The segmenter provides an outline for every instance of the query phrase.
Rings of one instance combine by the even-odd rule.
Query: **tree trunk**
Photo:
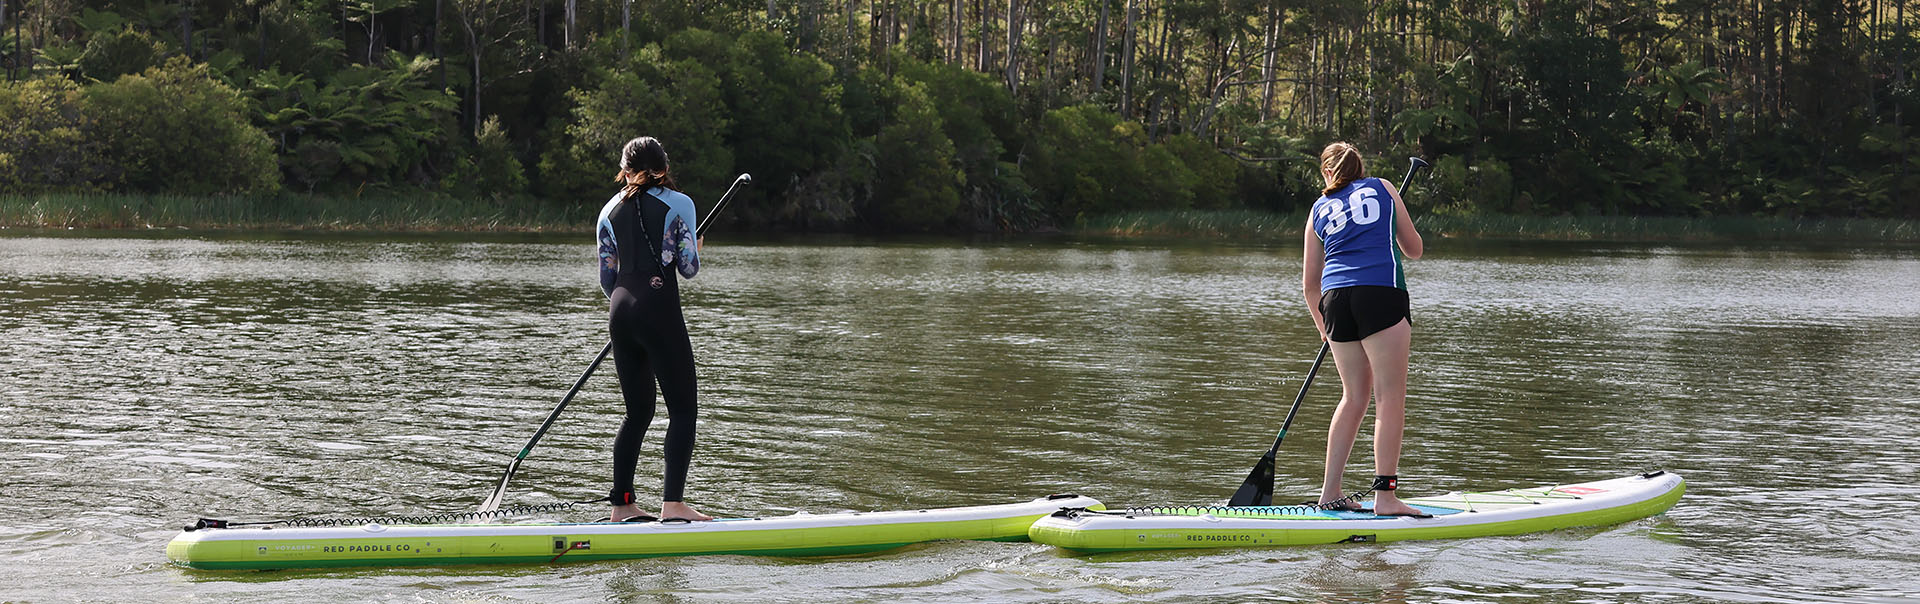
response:
[[[1121,98],[1119,112],[1124,119],[1131,116],[1132,73],[1133,73],[1135,49],[1137,40],[1137,13],[1135,4],[1136,0],[1127,0],[1125,7],[1125,20],[1122,65]]]
[[[1022,26],[1019,13],[1020,6],[1018,0],[1008,0],[1007,6],[1006,21],[1007,54],[1006,59],[1006,84],[1010,93],[1017,94],[1019,82],[1019,57],[1018,48],[1020,40],[1020,31]]]
[[[1793,68],[1793,58],[1792,31],[1794,23],[1792,11],[1789,10],[1780,15],[1780,29],[1778,74],[1776,78],[1779,82],[1778,86],[1780,92],[1777,102],[1779,106],[1775,111],[1776,116],[1782,113],[1788,102],[1788,74]]]
[[[1262,89],[1261,120],[1266,121],[1270,117],[1275,87],[1275,65],[1278,45],[1279,19],[1277,5],[1270,3],[1268,14],[1268,24],[1264,31],[1264,57],[1262,69]]]
[[[1779,29],[1775,26],[1777,13],[1769,8],[1762,11],[1762,29],[1765,36],[1762,40],[1765,56],[1763,67],[1761,86],[1763,90],[1762,105],[1760,109],[1772,116],[1777,97],[1777,87],[1779,68],[1779,46],[1775,40]]]
[[[1102,89],[1104,79],[1106,40],[1111,0],[1098,0],[1100,4],[1100,11],[1095,31],[1095,37],[1093,49],[1093,60],[1092,71],[1093,77],[1091,89],[1094,93],[1099,93]]]
[[[577,20],[577,0],[566,0],[565,9],[565,24],[563,44],[568,49],[574,48],[576,34]],[[542,4],[542,12],[544,16],[544,1]]]
[[[434,0],[434,14],[431,41],[431,51],[436,61],[436,88],[444,90],[446,86],[445,63],[440,44],[440,35],[443,25],[443,6],[444,0]]]
[[[32,56],[24,52],[23,47],[24,36],[21,29],[22,23],[25,19],[23,7],[15,6],[16,15],[14,20],[15,40],[15,51],[11,58],[17,73],[14,77],[18,79],[31,76],[34,61]]]
[[[370,4],[367,6],[368,14],[368,20],[364,28],[367,38],[367,46],[365,52],[367,64],[371,65],[375,64],[375,49],[377,37],[377,13],[375,13],[375,7]]]
[[[629,56],[631,39],[630,29],[632,0],[623,0],[622,5],[622,25],[621,56],[623,61]]]
[[[183,52],[190,58],[196,58],[194,53],[192,40],[193,36],[192,17],[193,3],[189,1],[183,3],[180,15],[180,21],[182,48]]]
[[[814,53],[817,45],[817,21],[820,7],[819,0],[806,0],[800,5],[799,28],[799,49],[809,53]]]
[[[477,138],[482,120],[481,115],[481,91],[482,87],[481,66],[478,48],[473,48],[472,73],[473,80],[472,87],[472,101],[473,113],[470,117],[474,136]]]
[[[1893,103],[1894,130],[1897,136],[1901,137],[1902,143],[1899,147],[1899,159],[1896,170],[1895,186],[1891,196],[1892,206],[1896,208],[1905,207],[1903,203],[1907,176],[1908,158],[1911,139],[1906,137],[1902,121],[1902,103]],[[1905,54],[1905,45],[1897,46],[1895,83],[1896,89],[1906,89],[1908,69]],[[1895,4],[1897,37],[1904,40],[1907,36],[1904,8],[1906,0],[1896,0]],[[1914,217],[1911,209],[1908,218]]]
[[[267,58],[266,51],[268,44],[266,22],[264,18],[264,12],[265,2],[255,4],[255,24],[257,40],[256,57],[256,70],[264,70],[267,66]],[[0,5],[4,5],[4,0],[0,0]],[[436,13],[435,22],[437,26],[438,21]],[[5,12],[0,9],[0,13]],[[5,20],[0,17],[0,21]],[[436,49],[436,59],[438,58]]]
[[[870,59],[877,63],[883,54],[883,47],[884,15],[880,4],[881,0],[869,0],[868,13],[868,47]]]
[[[475,30],[474,23],[475,16],[471,14],[464,14],[461,19],[463,27],[467,34],[467,45],[469,53],[472,76],[472,80],[470,84],[470,94],[472,102],[471,126],[476,139],[478,134],[482,120],[481,92],[483,87],[482,71],[481,67],[483,47],[481,33]]]
[[[975,0],[975,13],[976,21],[979,25],[979,33],[976,37],[976,53],[974,70],[985,73],[987,65],[987,37],[986,32],[988,21],[988,17],[983,0]]]

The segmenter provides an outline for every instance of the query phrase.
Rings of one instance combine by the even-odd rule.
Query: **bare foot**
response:
[[[670,501],[662,503],[662,520],[677,520],[703,521],[714,520],[711,516],[700,513],[681,501]]]
[[[1389,491],[1380,491],[1375,494],[1374,514],[1388,516],[1422,516],[1427,514],[1400,501],[1395,494]]]
[[[637,504],[627,504],[612,507],[609,517],[610,521],[618,522],[636,516],[653,516],[655,515],[638,507]]]

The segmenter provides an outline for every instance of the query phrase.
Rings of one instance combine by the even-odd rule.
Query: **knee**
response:
[[[698,406],[696,402],[690,400],[679,404],[668,406],[669,417],[677,424],[683,421],[689,425],[696,421],[698,414]]]

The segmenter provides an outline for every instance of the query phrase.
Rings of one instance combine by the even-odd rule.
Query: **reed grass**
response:
[[[1415,224],[1426,237],[1459,238],[1612,241],[1784,241],[1903,242],[1920,241],[1920,221],[1895,219],[1740,217],[1699,218],[1610,216],[1518,216],[1503,215],[1441,216],[1418,217]],[[1116,213],[1087,219],[1074,229],[1075,234],[1096,237],[1141,238],[1197,238],[1277,241],[1302,237],[1306,220],[1305,213],[1277,213],[1241,210],[1210,211],[1179,210]]]
[[[256,229],[360,231],[578,232],[590,230],[594,207],[527,200],[496,201],[427,197],[337,197],[282,194],[266,196],[194,196],[102,194],[44,194],[40,195],[0,195],[0,227],[96,229]],[[1428,215],[1415,222],[1425,236],[1449,238],[1618,241],[1783,241],[1920,242],[1920,221],[1893,219],[1738,217],[1702,218],[1605,216]],[[1124,238],[1194,238],[1281,242],[1302,236],[1306,214],[1239,210],[1173,210],[1114,213],[1086,219],[1068,231],[1078,236]]]
[[[0,195],[0,226],[32,228],[111,229],[269,229],[365,231],[590,231],[592,214],[598,208],[519,200],[503,202],[424,197],[337,197],[293,195],[249,196],[205,196],[86,194],[47,194],[39,195]]]

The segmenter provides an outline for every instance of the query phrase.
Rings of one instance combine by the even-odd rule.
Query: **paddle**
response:
[[[1260,459],[1229,501],[1227,505],[1236,507],[1253,506],[1270,506],[1272,502],[1275,457],[1312,383],[1330,348],[1329,342],[1324,341],[1299,392],[1296,397],[1271,447]],[[1417,169],[1431,165],[1420,157],[1411,157],[1408,171],[1402,182],[1401,190],[1405,191]]]
[[[499,509],[509,483],[520,464],[529,455],[531,450],[550,428],[558,417],[604,360],[611,350],[613,342],[609,341],[568,391],[510,463],[498,485],[489,497],[485,499],[478,509],[478,513],[488,513]],[[708,213],[707,217],[698,224],[695,237],[703,237],[720,211],[725,207],[739,187],[751,184],[751,174],[741,173]]]

